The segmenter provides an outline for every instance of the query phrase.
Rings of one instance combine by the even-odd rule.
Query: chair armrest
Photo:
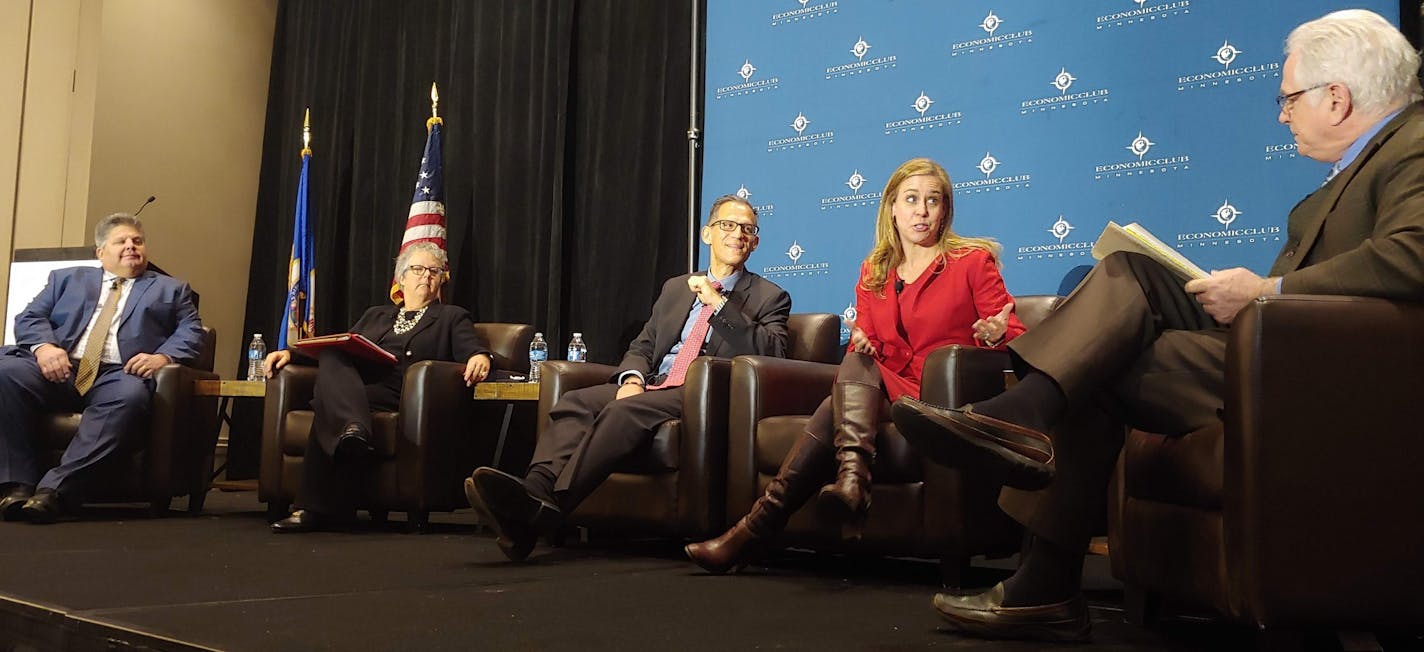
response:
[[[1006,374],[1012,368],[1008,352],[957,345],[949,345],[935,350],[928,356],[923,370],[920,399],[933,405],[952,408],[993,397],[1004,391]]]
[[[400,436],[395,443],[395,454],[398,459],[413,461],[414,472],[402,484],[400,491],[414,502],[423,496],[439,496],[451,493],[455,479],[472,471],[470,450],[479,431],[474,421],[474,389],[466,385],[463,376],[465,364],[447,361],[426,360],[410,365],[404,376],[399,408]],[[420,487],[413,486],[416,479],[425,485]]]
[[[719,528],[724,520],[724,506],[727,454],[728,402],[732,359],[703,356],[694,360],[688,370],[684,385],[679,454],[679,513],[697,521],[693,526],[697,532],[710,532]]]
[[[268,381],[265,395],[259,473],[259,499],[263,501],[276,500],[281,487],[282,461],[282,445],[286,414],[293,410],[310,410],[318,370],[317,366],[288,364],[274,374]],[[294,494],[296,488],[290,488]]]
[[[724,527],[730,525],[727,520],[745,512],[757,496],[756,437],[758,424],[762,419],[775,416],[811,415],[831,393],[839,366],[828,364],[761,356],[740,356],[732,360],[728,405],[726,476]]]
[[[562,361],[547,361],[542,364],[540,381],[536,437],[541,436],[549,423],[548,414],[554,404],[567,392],[608,382],[608,379],[619,370],[611,365]]]
[[[1287,624],[1327,612],[1340,622],[1415,622],[1418,586],[1424,583],[1424,564],[1419,564],[1418,551],[1424,548],[1424,497],[1416,480],[1424,449],[1418,418],[1418,370],[1424,367],[1424,306],[1364,298],[1284,295],[1255,300],[1238,315],[1228,342],[1226,368],[1223,509],[1225,549],[1231,593],[1241,601],[1232,610],[1262,625]]]
[[[208,479],[196,467],[214,451],[217,434],[217,397],[194,397],[195,382],[199,380],[218,380],[218,374],[171,362],[154,373],[155,387],[150,406],[150,423],[146,453],[147,457],[145,486],[156,493],[149,499],[164,499],[176,493],[187,493],[186,489],[197,489],[193,484],[201,475],[203,484]]]

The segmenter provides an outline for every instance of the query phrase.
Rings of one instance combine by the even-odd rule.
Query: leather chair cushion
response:
[[[625,460],[616,468],[616,472],[643,475],[655,475],[676,471],[679,467],[679,456],[682,434],[681,420],[675,419],[662,424],[657,431],[650,445]]]
[[[81,420],[81,413],[50,413],[41,416],[39,427],[40,440],[38,448],[42,450],[65,450],[75,435]]]
[[[907,441],[900,435],[892,422],[883,422],[877,440],[877,455],[871,471],[873,484],[885,485],[920,482],[922,478],[922,462]],[[758,473],[768,477],[774,477],[796,441],[804,432],[810,417],[801,415],[766,417],[758,422],[754,454],[755,467]]]
[[[1219,510],[1222,506],[1223,464],[1223,429],[1220,423],[1177,437],[1171,437],[1133,430],[1126,439],[1123,452],[1125,493],[1132,498],[1205,509]]]

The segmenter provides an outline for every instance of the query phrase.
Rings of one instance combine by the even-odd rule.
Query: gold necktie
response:
[[[79,365],[75,380],[75,388],[82,397],[90,390],[96,378],[103,351],[121,295],[122,279],[115,278],[110,287],[108,296],[86,341],[85,351]]]

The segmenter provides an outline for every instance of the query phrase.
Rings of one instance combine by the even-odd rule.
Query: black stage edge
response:
[[[1031,643],[1002,643],[965,638],[943,631],[929,599],[938,588],[938,564],[920,561],[788,552],[736,576],[710,577],[683,559],[680,542],[596,540],[557,548],[539,547],[529,563],[507,563],[469,511],[433,515],[430,535],[407,534],[398,519],[384,526],[363,525],[355,532],[271,535],[255,492],[212,492],[204,515],[147,519],[143,505],[91,508],[83,521],[44,526],[0,522],[0,652],[67,650],[747,650],[917,650],[926,648],[1015,652],[1061,648]],[[1122,588],[1109,578],[1106,558],[1094,557],[1085,573],[1096,638],[1091,650],[1247,650],[1256,646],[1255,631],[1199,618],[1172,617],[1153,629],[1121,622]],[[1015,561],[978,561],[970,581],[985,587],[1006,576]],[[1329,635],[1306,639],[1308,649],[1333,649]]]

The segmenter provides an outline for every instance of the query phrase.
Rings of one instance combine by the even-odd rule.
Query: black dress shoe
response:
[[[491,528],[496,533],[496,544],[506,557],[512,561],[522,561],[526,559],[537,543],[537,533],[526,525],[497,515],[489,508],[480,494],[473,477],[464,480],[464,491],[469,502],[479,515],[481,522]]]
[[[22,513],[21,518],[35,524],[51,524],[71,514],[59,493],[53,489],[43,488],[38,490],[25,502],[21,508]]]
[[[491,467],[479,467],[473,474],[471,479],[476,497],[491,517],[491,523],[499,536],[497,542],[510,560],[524,560],[532,549],[540,532],[549,532],[557,528],[562,522],[562,512],[556,505],[530,494],[519,478]]]
[[[272,523],[270,527],[273,532],[279,534],[302,533],[320,531],[337,531],[349,528],[352,523],[352,519],[343,519],[311,510],[299,509],[286,518]]]
[[[0,499],[0,516],[5,521],[17,521],[23,518],[22,506],[34,493],[34,486],[21,483],[13,483]]]
[[[936,594],[933,599],[934,608],[956,630],[981,638],[1034,640],[1058,642],[1088,642],[1091,636],[1091,624],[1084,601],[1079,595],[1062,602],[1044,605],[1017,607],[1003,607],[1003,584],[999,583],[988,591],[976,595],[960,596],[943,593]]]
[[[1047,435],[1015,424],[975,413],[970,405],[960,409],[939,408],[908,397],[901,397],[892,405],[891,416],[901,434],[924,456],[942,465],[959,468],[984,470],[1010,487],[1031,491],[1045,488],[1051,481],[1055,472],[1051,465],[1054,455],[1051,440]]]
[[[339,458],[354,459],[369,459],[377,456],[377,451],[370,441],[370,434],[366,427],[358,423],[351,423],[346,426],[339,438],[335,448],[335,456]]]

